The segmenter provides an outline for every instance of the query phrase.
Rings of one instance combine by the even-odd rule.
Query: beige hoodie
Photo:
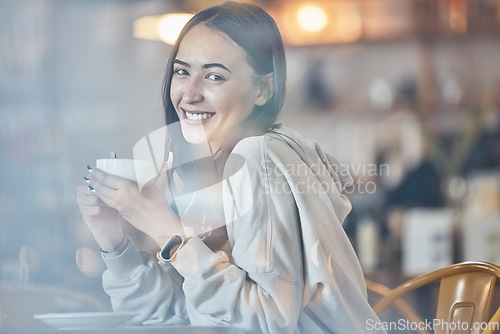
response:
[[[280,127],[261,136],[245,138],[235,146],[225,165],[222,192],[224,213],[229,242],[226,251],[213,252],[197,237],[192,238],[180,250],[172,263],[158,264],[149,253],[136,251],[132,244],[118,257],[105,259],[108,269],[103,276],[104,289],[111,297],[114,310],[139,312],[133,322],[148,325],[229,325],[244,329],[249,333],[384,333],[374,329],[378,319],[367,302],[363,275],[354,251],[342,227],[342,223],[351,209],[350,201],[341,192],[353,181],[345,168],[323,152],[316,142],[288,128]]]

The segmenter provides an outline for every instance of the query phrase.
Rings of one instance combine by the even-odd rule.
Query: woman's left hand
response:
[[[94,167],[89,174],[89,185],[95,189],[95,194],[105,203],[119,212],[122,216],[125,219],[135,227],[148,235],[156,241],[160,247],[174,234],[178,233],[183,228],[179,218],[170,207],[165,196],[160,196],[152,198],[142,195],[136,182],[117,176],[105,172]],[[152,184],[153,187],[166,189],[169,173],[163,169]]]

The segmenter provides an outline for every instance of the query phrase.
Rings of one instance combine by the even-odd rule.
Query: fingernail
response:
[[[88,182],[89,184],[90,180],[89,178],[84,176],[83,178],[87,184]]]
[[[170,151],[168,157],[167,161],[166,162],[168,169],[171,169],[173,165],[173,152]]]
[[[87,169],[90,173],[92,171],[92,167],[88,165],[87,164]]]
[[[91,186],[89,184],[88,188],[89,190],[95,193],[95,189]]]

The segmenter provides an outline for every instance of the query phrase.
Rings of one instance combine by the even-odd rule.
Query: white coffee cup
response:
[[[150,180],[157,176],[157,172],[152,162],[143,160],[125,159],[96,159],[96,167],[102,170],[107,173],[125,178],[134,181],[138,182],[140,188]]]

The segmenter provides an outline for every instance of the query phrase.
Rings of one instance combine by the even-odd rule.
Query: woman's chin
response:
[[[208,144],[208,141],[206,133],[203,125],[199,125],[195,126],[184,123],[186,122],[181,121],[181,125],[182,133],[186,141],[192,144],[197,144],[195,145],[204,144]]]

